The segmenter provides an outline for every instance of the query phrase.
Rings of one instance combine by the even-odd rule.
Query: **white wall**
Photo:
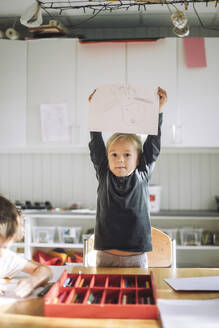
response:
[[[13,77],[4,70],[4,65],[0,65],[1,71],[6,77],[1,80],[0,145],[16,146],[16,137],[10,140],[12,128],[4,123],[3,117],[7,114],[7,120],[16,123],[17,129],[17,136],[21,131],[21,142],[17,146],[24,146],[27,135],[27,146],[39,146],[43,148],[36,153],[17,151],[5,151],[0,153],[0,192],[11,199],[38,201],[50,200],[57,207],[65,207],[77,201],[85,206],[96,206],[96,189],[97,185],[94,171],[90,162],[88,153],[57,152],[47,153],[40,139],[39,104],[43,102],[52,103],[67,100],[70,106],[70,120],[74,129],[69,147],[74,145],[77,135],[85,146],[87,140],[86,125],[78,127],[85,119],[87,108],[87,96],[93,87],[103,82],[128,82],[139,79],[143,80],[149,70],[151,76],[154,71],[153,67],[144,62],[146,54],[151,61],[155,57],[155,64],[159,54],[161,58],[156,68],[156,80],[162,75],[162,81],[166,86],[171,88],[171,95],[164,122],[163,145],[168,145],[167,137],[169,126],[177,121],[186,127],[185,143],[179,146],[192,146],[193,140],[198,147],[216,146],[218,142],[218,123],[217,94],[217,73],[218,67],[214,48],[219,54],[219,39],[211,39],[206,40],[208,68],[210,72],[211,79],[205,79],[205,69],[191,70],[186,68],[180,42],[176,39],[162,40],[154,44],[109,44],[81,45],[74,42],[60,40],[58,49],[54,39],[48,47],[47,40],[28,42],[28,53],[31,55],[26,68],[26,52],[20,49],[20,43],[12,42],[15,51],[19,51],[20,64],[13,66],[14,76],[17,76],[17,88],[13,85],[14,94],[11,98],[7,96],[7,108],[3,100]],[[163,186],[161,209],[215,209],[214,195],[219,194],[219,155],[218,148],[212,150],[195,148],[194,153],[190,150],[181,151],[174,149],[169,153],[163,152],[158,161],[151,182]],[[180,87],[182,92],[179,98],[180,114],[178,108],[175,112],[174,102]],[[59,57],[61,46],[69,51],[63,57]],[[26,73],[28,77],[27,89],[24,78]],[[47,46],[42,53],[41,48],[42,44]],[[67,87],[63,86],[63,81],[68,81]],[[0,48],[4,44],[6,40],[1,40]],[[205,132],[206,138],[198,138]],[[178,46],[179,52],[178,57],[175,51]],[[175,71],[178,64],[181,70]],[[25,104],[28,110],[25,117]],[[177,80],[179,72],[182,79]],[[174,81],[180,84],[174,87]],[[8,83],[5,88],[4,79]],[[162,66],[166,67],[162,73]],[[27,118],[27,132],[25,127]],[[5,54],[6,58],[11,51]],[[12,109],[11,114],[6,113]],[[199,73],[195,78],[194,73]],[[211,139],[215,136],[214,143]]]
[[[27,70],[26,72],[27,58],[26,47],[24,47],[23,42],[6,40],[0,40],[0,147],[7,145],[8,146],[16,146],[21,147],[26,145],[26,80]]]
[[[95,207],[96,203],[96,192],[97,184],[94,170],[90,161],[88,154],[0,154],[0,193],[13,200],[22,200],[41,201],[50,200],[55,207],[65,207],[77,202],[87,207]],[[161,209],[215,209],[216,205],[214,200],[215,194],[219,195],[219,153],[161,153],[154,171],[151,183],[162,185],[162,190]]]

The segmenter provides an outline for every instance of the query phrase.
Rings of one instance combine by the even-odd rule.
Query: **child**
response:
[[[166,91],[158,87],[159,103],[159,118],[158,135],[149,135],[143,145],[143,151],[140,138],[136,135],[132,134],[116,133],[108,140],[106,148],[100,132],[91,132],[91,140],[89,144],[91,159],[94,165],[99,185],[98,190],[94,248],[97,250],[96,261],[96,266],[131,267],[147,267],[147,252],[152,251],[152,241],[149,208],[149,193],[148,186],[153,168],[160,151],[160,147],[162,116],[162,108],[167,99]],[[96,90],[89,97],[90,102]]]
[[[34,288],[49,280],[52,276],[52,272],[50,268],[28,260],[22,257],[8,249],[11,243],[15,240],[21,239],[23,235],[23,231],[22,218],[20,214],[15,205],[8,200],[2,196],[0,196],[0,278],[10,278],[20,271],[30,274],[30,276],[24,278],[19,281],[17,285],[15,290],[15,294],[20,297],[24,297],[28,296],[32,292]],[[0,285],[0,293],[3,295],[5,287]]]

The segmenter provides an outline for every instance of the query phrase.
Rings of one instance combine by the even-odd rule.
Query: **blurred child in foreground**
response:
[[[10,246],[14,241],[21,240],[23,236],[23,219],[20,213],[14,204],[7,199],[0,195],[0,278],[11,278],[17,273],[21,271],[29,274],[30,276],[20,279],[15,289],[15,294],[20,297],[25,297],[31,294],[33,289],[46,282],[52,277],[52,272],[50,268],[46,266],[34,262],[26,259],[20,255],[15,253],[9,249]],[[0,284],[0,294],[4,294],[5,288],[7,286]]]

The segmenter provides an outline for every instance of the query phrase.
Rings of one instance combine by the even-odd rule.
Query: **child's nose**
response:
[[[124,157],[122,155],[118,157],[118,159],[121,163],[122,162],[124,161]]]

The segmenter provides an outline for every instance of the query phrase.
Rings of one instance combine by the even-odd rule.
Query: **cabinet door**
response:
[[[80,124],[80,144],[87,145],[89,137],[89,133],[87,125],[88,106],[89,108],[88,98],[92,91],[99,86],[104,84],[125,83],[125,43],[108,43],[80,44],[78,41],[77,50],[77,120],[79,126]]]
[[[1,109],[0,110],[0,147],[20,147],[25,146],[26,128],[26,43],[22,41],[0,40],[0,96]]]
[[[171,145],[171,140],[169,137],[169,131],[177,119],[177,113],[176,109],[177,105],[177,66],[177,45],[175,37],[168,39],[162,39],[157,41],[128,43],[127,50],[127,82],[131,84],[143,84],[147,85],[154,84],[163,88],[168,92],[168,102],[164,109],[164,120],[162,129],[163,133],[162,142],[163,146]]]
[[[27,132],[28,146],[43,146],[41,135],[40,108],[40,104],[52,104],[67,103],[69,118],[69,129],[71,134],[71,130],[75,125],[75,42],[77,41],[70,39],[42,39],[40,40],[28,41],[28,98],[27,102],[28,107],[27,116]],[[69,145],[75,142],[73,139],[68,141],[57,142],[52,142],[52,145]]]
[[[180,40],[179,63],[179,87],[181,124],[183,129],[183,146],[188,147],[219,147],[219,132],[218,125],[219,121],[218,98],[218,85],[219,67],[218,63],[219,51],[219,38],[205,38],[205,47],[207,62],[207,67],[197,68],[188,68],[185,62],[183,44],[183,40]]]

